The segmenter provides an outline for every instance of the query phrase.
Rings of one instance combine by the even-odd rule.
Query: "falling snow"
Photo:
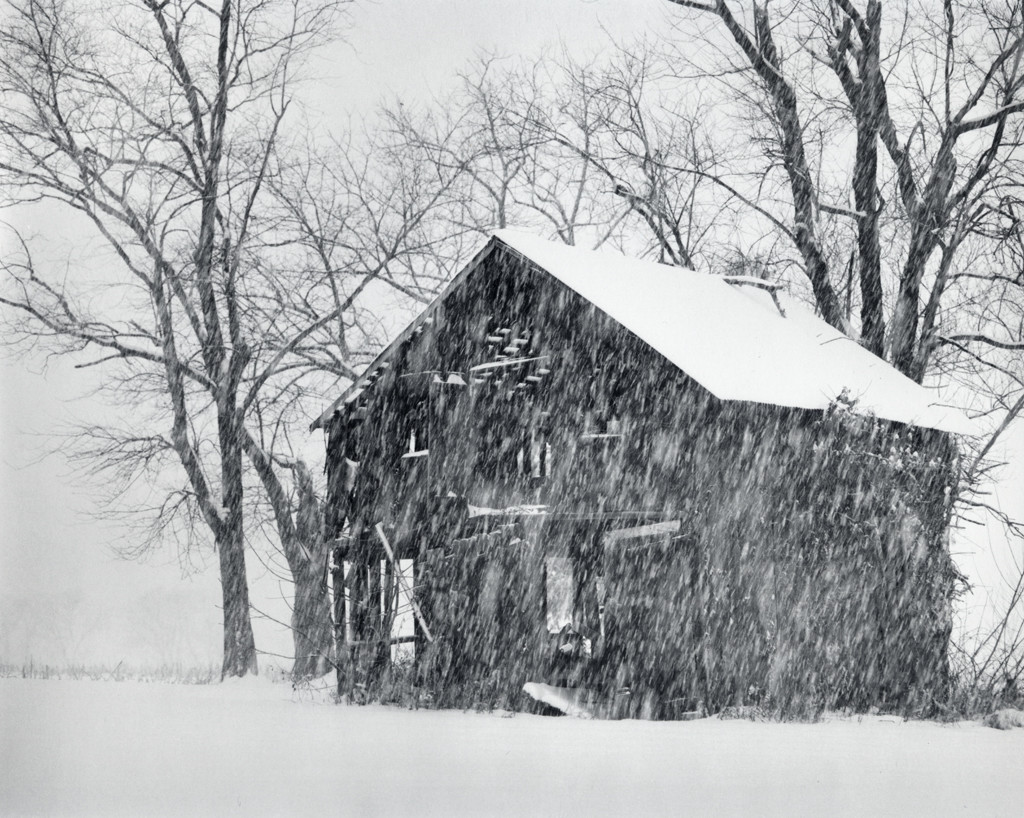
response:
[[[678,719],[735,706],[757,706],[788,715],[809,716],[836,707],[934,715],[944,708],[950,688],[947,650],[957,578],[946,541],[958,461],[950,433],[970,425],[966,418],[786,297],[749,283],[501,232],[317,422],[327,431],[327,534],[333,538],[334,619],[343,694],[351,700],[410,700],[435,706],[531,709],[535,700],[522,691],[556,691],[600,716]]]

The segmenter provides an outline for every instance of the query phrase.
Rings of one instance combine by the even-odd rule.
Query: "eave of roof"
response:
[[[382,350],[358,378],[344,390],[310,426],[310,431],[323,428],[335,411],[353,399],[366,387],[370,375],[378,370],[382,364],[389,360],[404,342],[411,338],[416,330],[435,312],[438,306],[450,292],[457,288],[491,253],[500,242],[497,236],[492,236],[484,246],[476,253],[472,259],[412,321],[399,333],[397,337]]]

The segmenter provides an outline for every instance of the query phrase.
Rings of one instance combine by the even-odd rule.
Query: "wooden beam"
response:
[[[432,643],[434,640],[420,608],[415,598],[413,590],[408,584],[400,569],[393,550],[385,534],[381,523],[376,523],[375,530],[389,560],[395,568],[395,574],[401,586],[408,596],[415,616],[421,627],[427,641]]]
[[[680,529],[680,519],[640,526],[609,531],[604,534],[604,544],[613,545],[622,540],[654,536],[660,536],[678,533]]]

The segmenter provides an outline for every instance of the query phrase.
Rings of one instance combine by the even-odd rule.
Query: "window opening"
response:
[[[547,555],[545,559],[545,593],[547,613],[546,621],[548,632],[552,634],[559,634],[566,625],[572,625],[575,596],[575,578],[571,559],[567,556]]]
[[[410,414],[410,424],[405,453],[402,455],[403,459],[426,456],[429,452],[429,426],[428,422],[429,408],[427,400],[421,400]]]

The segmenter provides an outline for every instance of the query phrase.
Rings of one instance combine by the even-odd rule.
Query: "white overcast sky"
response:
[[[173,547],[141,564],[114,559],[108,546],[124,532],[91,516],[95,498],[70,478],[60,457],[39,458],[50,431],[68,422],[107,411],[86,397],[97,371],[72,369],[66,362],[52,361],[44,374],[42,360],[23,361],[9,357],[0,360],[0,616],[22,609],[26,618],[14,628],[0,620],[0,661],[101,662],[219,662],[219,588],[214,565],[184,577]],[[609,32],[621,41],[664,31],[681,13],[663,0],[383,0],[354,4],[346,39],[314,64],[319,78],[306,99],[309,113],[336,129],[372,110],[382,98],[426,99],[443,95],[457,83],[456,74],[477,54],[538,55],[545,49],[563,46],[580,55],[607,49]],[[286,618],[278,584],[250,559],[255,604]],[[287,653],[291,643],[281,628],[256,621],[258,648]],[[983,555],[988,550],[987,533],[958,548]],[[999,582],[982,556],[980,572]],[[960,561],[971,571],[976,559],[968,553]],[[1011,444],[1018,454],[1024,447],[1019,434]],[[1018,467],[1013,492],[1024,484]]]

